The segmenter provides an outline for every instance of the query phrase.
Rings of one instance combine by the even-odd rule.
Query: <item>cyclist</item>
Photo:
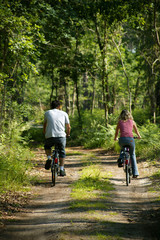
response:
[[[120,115],[119,118],[115,133],[115,137],[114,139],[115,141],[118,140],[118,134],[120,130],[120,133],[119,144],[121,148],[126,145],[129,145],[130,147],[130,152],[132,167],[133,177],[136,178],[139,176],[137,164],[136,160],[135,149],[135,140],[134,140],[132,131],[134,130],[140,140],[141,137],[136,125],[136,124],[133,120],[133,118],[131,114],[128,110],[123,110]],[[118,160],[118,166],[120,167],[124,166],[122,164],[122,152]]]
[[[44,146],[47,157],[48,158],[45,165],[45,169],[47,169],[48,170],[51,166],[51,147],[55,145],[56,144],[57,145],[59,150],[60,164],[60,176],[64,176],[66,175],[64,167],[65,158],[66,154],[65,152],[66,140],[66,135],[70,137],[70,128],[71,130],[69,118],[67,113],[61,110],[62,108],[61,103],[57,100],[51,102],[51,110],[46,111],[44,117],[43,132],[45,135],[45,144]]]

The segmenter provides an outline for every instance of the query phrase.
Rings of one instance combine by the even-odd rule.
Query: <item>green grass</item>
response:
[[[150,187],[150,191],[155,192],[160,192],[160,170],[159,170],[153,174],[150,178],[152,182],[152,186]],[[160,200],[160,195],[158,199]]]
[[[122,238],[118,236],[114,236],[114,237],[106,234],[98,233],[96,234],[97,236],[96,240],[122,240]]]
[[[80,156],[85,154],[83,153],[78,151],[74,151],[68,152],[68,149],[66,147],[66,153],[67,151],[66,155],[69,156]]]
[[[82,171],[81,171],[79,180],[77,181],[73,184],[71,196],[73,200],[71,206],[72,209],[79,208],[86,211],[89,209],[108,209],[108,205],[104,202],[104,198],[105,200],[110,198],[110,194],[109,192],[114,189],[113,188],[112,184],[110,183],[108,179],[109,175],[107,172],[102,170],[101,165],[94,162],[92,161],[97,161],[97,159],[94,154],[93,154],[85,156],[82,160],[84,165],[85,166]]]

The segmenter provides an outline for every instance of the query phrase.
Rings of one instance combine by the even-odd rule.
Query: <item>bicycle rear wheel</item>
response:
[[[57,175],[56,166],[54,163],[53,166],[51,170],[52,174],[52,186],[55,186],[56,180]]]
[[[127,164],[126,166],[126,185],[128,186],[130,181],[129,168]]]
[[[131,167],[129,167],[129,183],[131,183],[131,179],[132,171]]]

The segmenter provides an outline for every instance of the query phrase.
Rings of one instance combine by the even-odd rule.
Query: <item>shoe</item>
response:
[[[60,170],[60,176],[66,176],[65,168],[64,170]]]
[[[137,178],[139,176],[137,175],[133,175],[133,178]]]
[[[51,165],[51,159],[47,159],[46,163],[45,164],[45,169],[48,170],[50,169]]]
[[[117,161],[118,163],[118,167],[123,167],[123,161],[120,157]]]

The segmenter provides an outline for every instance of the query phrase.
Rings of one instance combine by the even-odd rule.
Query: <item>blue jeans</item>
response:
[[[126,145],[129,145],[130,147],[130,153],[132,168],[133,176],[137,175],[137,176],[139,175],[138,170],[136,159],[135,150],[135,142],[134,138],[128,137],[120,137],[119,140],[119,144],[121,148]],[[120,156],[121,158],[121,153]]]

